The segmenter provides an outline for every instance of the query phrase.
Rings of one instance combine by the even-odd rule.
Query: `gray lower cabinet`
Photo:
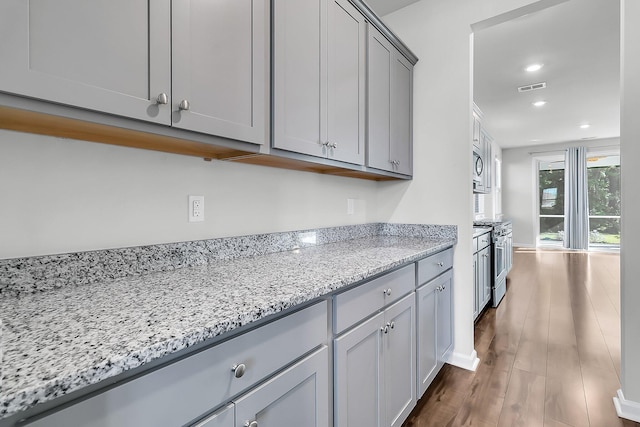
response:
[[[367,166],[408,175],[412,175],[413,160],[412,155],[413,67],[409,61],[376,29],[371,24],[368,28],[368,62],[367,66],[368,80],[368,149]]]
[[[492,287],[492,263],[491,248],[489,238],[490,234],[485,234],[474,239],[474,247],[478,249],[474,254],[474,321],[491,300]]]
[[[452,346],[452,271],[450,270],[418,288],[416,292],[417,306],[417,351],[418,381],[417,388],[418,398],[423,395],[439,370],[443,365]]]
[[[416,404],[415,386],[415,295],[411,293],[388,308],[334,340],[335,387],[334,396],[334,412],[335,426],[381,426],[396,427],[401,425]]]
[[[273,98],[273,147],[299,153],[357,164],[364,164],[364,136],[365,104],[364,100],[365,58],[365,21],[363,16],[348,0],[274,0],[273,21]]]
[[[313,427],[329,427],[330,418],[329,411],[329,391],[328,387],[329,369],[328,351],[326,345],[323,348],[235,401],[235,427],[253,426],[253,422],[262,427],[304,426]]]
[[[192,427],[246,427],[254,425],[262,427],[301,426],[316,427],[329,427],[329,422],[328,353],[327,346],[323,347],[314,353],[238,399],[232,404],[216,412]]]
[[[0,57],[4,58],[0,71],[0,91],[225,137],[261,144],[266,138],[269,20],[268,0],[188,0],[172,2],[168,0],[99,0],[88,2],[80,0],[64,0],[53,2],[33,0],[8,0],[0,3]]]
[[[198,423],[194,427],[235,427],[235,419],[234,406],[235,405],[231,404],[219,410],[213,414],[209,416],[204,420]]]

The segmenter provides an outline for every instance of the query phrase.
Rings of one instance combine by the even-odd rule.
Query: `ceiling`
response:
[[[571,0],[552,7],[478,31],[474,36],[474,100],[484,114],[483,123],[497,143],[504,148],[509,148],[588,139],[620,137],[620,0]],[[368,4],[378,13],[383,15],[415,2],[411,0],[367,0]],[[517,91],[517,87],[545,81],[547,88],[523,93]],[[533,63],[545,64],[542,69],[534,73],[525,72],[525,67]],[[531,103],[540,100],[548,101],[543,107],[535,107]],[[584,130],[579,126],[587,123],[592,126]]]

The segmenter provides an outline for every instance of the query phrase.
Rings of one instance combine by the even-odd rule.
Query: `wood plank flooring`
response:
[[[595,427],[640,426],[636,423],[618,418],[611,399],[620,387],[620,293],[619,254],[593,252],[589,253],[516,249],[514,253],[514,265],[508,277],[507,294],[497,309],[488,308],[475,325],[475,347],[481,362],[475,373],[446,364],[402,427],[486,426]]]

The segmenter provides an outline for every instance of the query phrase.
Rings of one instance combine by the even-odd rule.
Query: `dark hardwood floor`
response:
[[[451,426],[508,426],[575,427],[598,426],[607,427],[640,425],[617,417],[612,399],[620,385],[620,331],[619,254],[587,253],[515,249],[513,270],[509,273],[507,294],[497,309],[487,308],[475,325],[475,348],[481,361],[475,373],[446,364],[402,427]]]

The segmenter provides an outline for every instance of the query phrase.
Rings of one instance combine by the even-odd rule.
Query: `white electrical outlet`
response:
[[[196,196],[188,195],[188,214],[189,222],[199,222],[204,221],[204,207],[205,209],[204,200],[204,196]]]
[[[355,210],[355,200],[351,198],[348,198],[347,201],[347,214],[349,215],[353,215]]]

